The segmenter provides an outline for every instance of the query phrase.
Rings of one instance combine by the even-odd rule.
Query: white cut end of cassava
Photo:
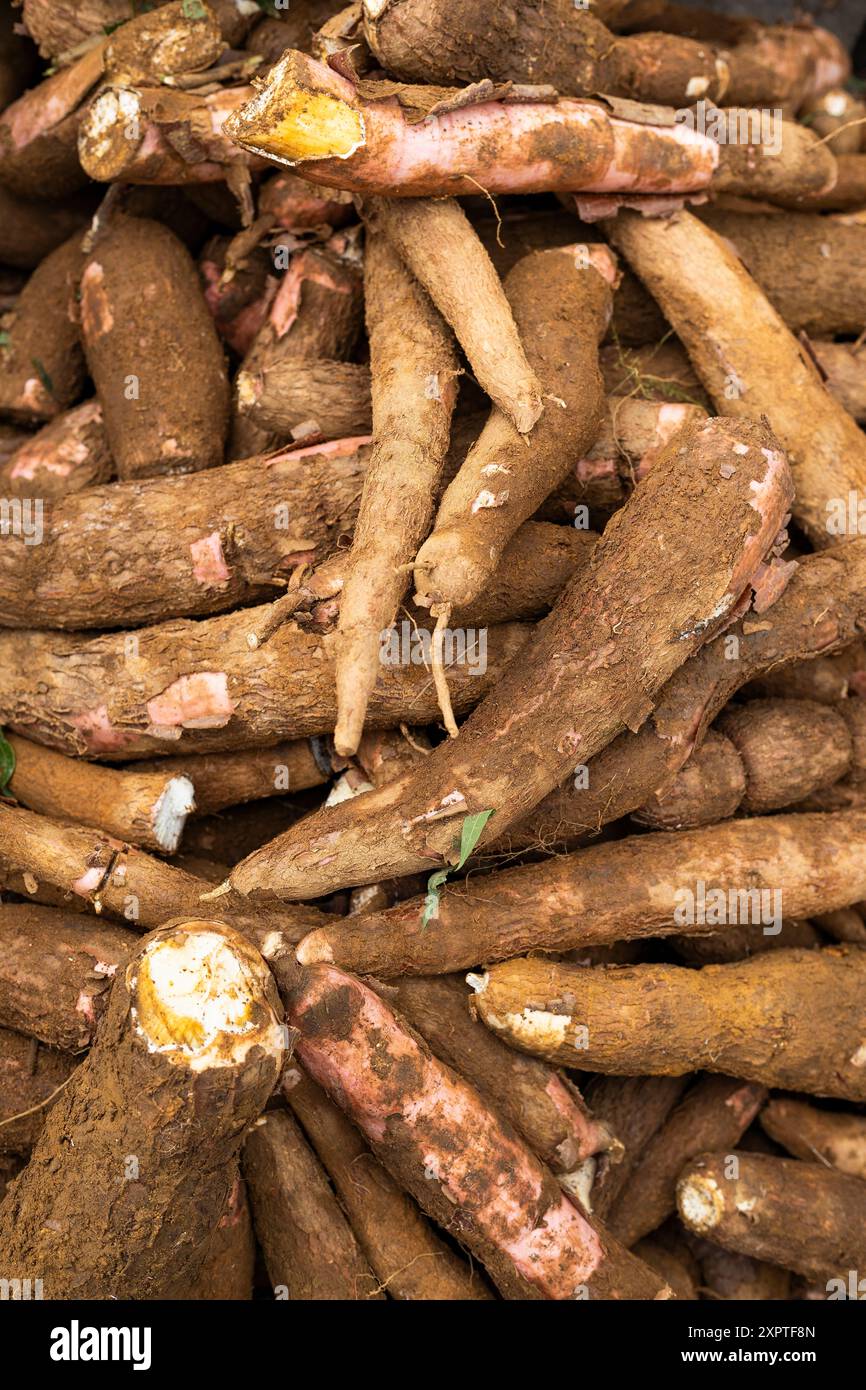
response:
[[[282,933],[278,931],[271,931],[266,934],[260,946],[260,952],[264,959],[269,960],[278,954],[285,944],[285,939]]]
[[[325,932],[321,929],[315,929],[302,939],[298,945],[295,953],[297,961],[303,965],[311,965],[321,963],[332,964],[334,960],[333,950],[327,940]]]
[[[88,153],[97,160],[105,158],[111,150],[112,141],[116,139],[118,126],[134,131],[137,126],[140,109],[140,99],[134,91],[124,88],[106,90],[92,102],[83,125],[83,134],[86,139]]]
[[[574,1169],[569,1172],[557,1175],[558,1182],[565,1192],[579,1203],[588,1214],[592,1213],[591,1193],[597,1166],[597,1160],[593,1157],[588,1157]]]
[[[365,17],[371,20],[377,20],[390,3],[390,0],[363,0],[363,9]]]
[[[678,1187],[678,1206],[683,1219],[690,1229],[699,1234],[714,1229],[721,1219],[725,1209],[724,1198],[714,1178],[695,1175],[682,1180]]]
[[[238,375],[236,383],[236,394],[239,405],[248,407],[254,404],[257,398],[257,392],[256,387],[257,379],[255,375],[249,372],[241,371]]]
[[[486,972],[482,974],[470,973],[466,977],[466,982],[475,993],[483,993],[486,989],[489,983],[489,976]]]
[[[866,1043],[862,1043],[855,1051],[850,1060],[852,1065],[859,1068],[866,1066]]]
[[[279,1060],[285,1048],[284,1031],[265,991],[269,976],[263,961],[244,940],[216,924],[192,922],[157,936],[129,966],[128,983],[133,1001],[131,1009],[133,1025],[150,1052],[163,1054],[171,1061],[195,1071],[242,1064],[250,1048],[257,1047]]]
[[[324,804],[328,807],[337,805],[367,791],[373,790],[373,784],[367,781],[353,783],[346,774],[342,774],[334,783]]]
[[[195,808],[194,787],[192,782],[187,776],[178,776],[170,779],[154,806],[151,821],[154,836],[161,850],[167,853],[174,853],[179,845],[187,817]]]

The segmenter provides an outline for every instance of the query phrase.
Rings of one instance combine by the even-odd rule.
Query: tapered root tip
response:
[[[194,1071],[240,1065],[253,1047],[261,1049],[280,1068],[285,1048],[285,1032],[280,1021],[274,982],[262,958],[244,938],[221,923],[197,919],[157,931],[127,969],[133,1027],[150,1052],[162,1053],[171,1062]]]
[[[160,850],[166,853],[174,853],[177,849],[181,839],[187,816],[195,809],[194,787],[192,782],[187,776],[177,776],[169,780],[153,809],[152,818],[152,828],[155,840]]]

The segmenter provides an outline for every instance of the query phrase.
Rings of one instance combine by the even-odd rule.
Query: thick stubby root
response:
[[[281,439],[302,442],[325,441],[372,433],[369,368],[363,365],[323,360],[293,360],[289,359],[266,367],[257,373],[242,371],[237,380],[237,410],[242,417],[249,416],[255,425]]]
[[[845,83],[850,73],[850,57],[839,40],[832,32],[819,27],[771,25],[759,27],[736,44],[727,56],[730,75],[728,99],[743,105],[775,105],[794,110],[812,101],[824,91]]]
[[[52,1108],[28,1166],[8,1194],[0,1213],[0,1269],[4,1278],[40,1277],[47,1298],[159,1298],[195,1276],[234,1180],[242,1135],[266,1104],[286,1057],[286,1037],[276,988],[263,960],[244,939],[220,923],[195,919],[151,933],[116,980],[96,1044]]]
[[[659,302],[686,349],[716,407],[728,415],[750,417],[764,415],[789,456],[795,487],[793,514],[817,548],[831,544],[845,531],[833,531],[834,510],[846,503],[851,492],[866,494],[866,440],[850,416],[826,391],[814,366],[728,245],[689,213],[681,212],[664,221],[654,221],[626,212],[607,226],[612,240]]]
[[[719,1076],[700,1079],[670,1114],[646,1146],[620,1197],[607,1218],[610,1229],[625,1246],[631,1247],[659,1226],[676,1208],[676,1183],[683,1166],[697,1155],[710,1150],[726,1150],[736,1146],[766,1100],[767,1092],[762,1086]]]
[[[861,640],[847,643],[842,650],[812,660],[808,659],[786,662],[775,669],[767,671],[748,683],[745,692],[747,698],[807,699],[827,705],[837,706],[849,697],[866,691],[866,644]],[[856,629],[852,629],[851,636],[855,635]]]
[[[245,355],[265,321],[277,284],[272,260],[265,248],[257,245],[235,259],[233,254],[235,241],[245,236],[242,231],[237,239],[220,235],[210,238],[198,257],[197,266],[208,308],[220,339],[241,357]]]
[[[363,730],[370,695],[376,683],[382,659],[382,633],[393,624],[410,578],[406,571],[430,525],[439,480],[449,444],[451,418],[456,398],[457,358],[449,329],[421,286],[414,280],[384,233],[371,231],[365,253],[365,307],[371,366],[373,442],[340,601],[335,670],[338,713],[334,736],[337,753],[346,756],[356,752]]]
[[[304,249],[293,256],[269,307],[267,316],[244,358],[236,384],[236,397],[245,395],[248,378],[286,361],[344,360],[352,354],[363,320],[363,283],[353,246],[338,233],[324,247]],[[229,457],[238,458],[269,450],[279,443],[281,435],[260,427],[253,418],[234,413]]]
[[[776,201],[787,207],[803,208],[811,210],[844,213],[850,212],[855,220],[866,203],[866,154],[841,154],[835,157],[836,169],[836,178],[828,192],[805,195],[796,200],[779,196]]]
[[[761,1084],[862,1101],[866,1095],[862,1001],[866,967],[866,953],[856,947],[837,945],[818,951],[791,950],[763,953],[745,961],[693,970],[665,964],[591,970],[529,957],[492,966],[486,974],[474,978],[475,1006],[483,1022],[512,1045],[557,1064],[619,1074],[681,1075],[696,1068],[736,1075]]]
[[[25,736],[72,754],[86,754],[109,761],[177,752],[233,751],[332,731],[336,715],[333,634],[319,637],[287,622],[261,647],[249,641],[268,609],[245,609],[199,622],[181,620],[135,631],[85,638],[57,633],[26,634],[0,630],[0,722]],[[438,719],[439,706],[431,677],[419,658],[403,665],[399,653],[395,664],[382,664],[368,710],[369,727],[393,728],[402,723],[424,724]],[[507,664],[527,642],[527,626],[506,623],[487,631],[448,667],[454,711],[464,714],[497,684]],[[38,669],[40,686],[37,691],[32,678]]]
[[[157,19],[168,8],[161,3],[153,15],[147,11],[133,19],[136,7],[127,0],[73,0],[23,0],[23,12],[28,31],[37,44],[42,55],[53,60],[61,59],[71,49],[112,29],[119,33],[118,23],[125,35],[127,28],[143,43],[152,33],[158,37],[163,30]],[[217,19],[224,44],[232,48],[241,44],[247,31],[255,21],[255,16],[243,13],[234,0],[207,0],[204,14],[192,14],[192,6],[187,7],[189,13],[185,14],[180,4],[173,4],[168,14],[173,15],[180,11],[180,17],[194,19],[207,29],[207,43],[211,43],[213,16]],[[185,35],[182,42],[189,43],[190,39]],[[168,51],[173,51],[170,41]]]
[[[713,189],[720,193],[767,201],[787,200],[794,205],[805,204],[832,192],[838,177],[837,161],[827,145],[823,144],[814,132],[792,120],[782,120],[778,113],[731,107],[719,113],[718,118],[721,138],[718,168],[713,179]]]
[[[13,308],[2,316],[3,344],[0,348],[0,415],[33,426],[49,421],[75,403],[81,393],[85,378],[84,360],[73,315],[74,297],[84,259],[80,246],[80,236],[75,235],[46,257],[30,278]]]
[[[854,908],[834,910],[828,913],[816,914],[814,923],[827,936],[836,941],[866,946],[866,922],[861,912]]]
[[[194,788],[195,802],[194,811],[197,816],[212,814],[231,806],[325,784],[330,776],[309,740],[297,740],[260,749],[255,748],[236,753],[206,754],[137,763],[126,775],[170,775],[189,780]]]
[[[251,88],[223,88],[205,96],[158,86],[115,85],[103,88],[82,114],[77,139],[76,161],[90,178],[103,182],[120,181],[124,183],[154,185],[192,185],[225,181],[242,198],[247,197],[250,172],[262,163],[251,159],[221,132],[226,117],[250,98]]]
[[[717,210],[711,207],[700,212],[700,219],[732,248],[792,333],[806,332],[812,338],[824,338],[839,334],[859,334],[866,314],[866,227],[849,224],[839,218],[828,218],[811,213],[768,214]],[[827,344],[829,358],[838,358],[840,351],[851,353],[851,346]],[[824,343],[813,343],[813,349],[823,370]]]
[[[547,396],[544,414],[525,440],[500,410],[495,409],[440,503],[433,532],[419,549],[415,562],[416,598],[426,604],[464,606],[476,599],[492,575],[504,547],[521,522],[531,516],[562,477],[571,459],[581,459],[599,432],[604,399],[596,352],[611,312],[611,287],[616,278],[616,265],[605,249],[576,246],[530,254],[508,274],[505,289],[532,366]]]
[[[179,914],[199,915],[213,883],[95,831],[54,820],[0,801],[0,885],[35,902],[60,904],[68,911],[76,905],[146,931]],[[325,918],[314,908],[249,913],[243,900],[225,891],[218,898],[221,916],[258,945],[271,959],[271,948],[289,951],[305,932],[316,929]],[[89,965],[81,987],[92,992]]]
[[[669,1296],[665,1285],[606,1236],[601,1236],[563,1192],[551,1174],[469,1084],[431,1054],[425,1044],[361,981],[327,965],[303,971],[295,988],[285,994],[288,1021],[298,1029],[297,1055],[307,1072],[325,1089],[361,1130],[384,1165],[428,1213],[481,1260],[504,1296],[520,1299],[648,1298]]]
[[[635,820],[654,829],[682,829],[715,823],[740,812],[752,815],[789,807],[834,784],[853,768],[852,736],[841,713],[813,701],[785,700],[755,700],[725,709],[711,732],[673,780],[633,815]]]
[[[866,1178],[866,1116],[820,1109],[794,1098],[773,1098],[763,1111],[759,1120],[765,1134],[795,1157],[810,1162],[819,1161],[853,1177]]]
[[[72,64],[31,88],[0,114],[0,177],[5,188],[22,198],[62,198],[80,191],[87,183],[87,176],[79,161],[77,144],[83,101],[102,77],[105,45],[103,41]]]
[[[103,407],[107,439],[121,479],[204,470],[222,462],[228,421],[229,387],[224,357],[190,255],[169,229],[144,218],[119,218],[95,243],[81,280],[81,326],[87,362]]]
[[[639,1162],[645,1147],[662,1125],[686,1088],[687,1078],[645,1076],[641,1077],[597,1076],[591,1082],[588,1091],[592,1111],[617,1137],[621,1146],[620,1151],[600,1156],[590,1195],[592,1209],[597,1216],[605,1220],[626,1187]]]
[[[527,358],[528,334],[520,332],[513,316],[513,307],[483,246],[458,203],[453,198],[401,200],[383,197],[366,200],[364,213],[368,223],[387,236],[454,331],[479,384],[521,436],[529,433],[543,411],[542,386]]]
[[[731,821],[691,831],[655,833],[617,840],[487,876],[471,875],[462,884],[444,885],[439,896],[435,930],[423,924],[423,899],[408,899],[388,911],[340,921],[318,930],[298,948],[303,963],[332,959],[345,968],[389,978],[404,975],[447,973],[531,950],[559,951],[644,937],[711,934],[728,924],[757,923],[778,935],[779,900],[789,918],[803,918],[866,898],[866,818],[861,811],[835,814],[788,815]],[[751,866],[747,880],[742,865]]]
[[[95,398],[62,413],[33,435],[25,438],[0,467],[0,489],[4,496],[28,497],[51,501],[105,482],[113,475],[114,465],[106,439],[101,405]]]
[[[586,1209],[591,1210],[589,1195],[596,1167],[595,1155],[611,1151],[616,1155],[623,1148],[614,1132],[593,1116],[574,1085],[562,1074],[535,1059],[524,1057],[500,1043],[470,1015],[467,988],[455,978],[428,978],[405,979],[384,989],[383,994],[440,1057],[480,1091],[554,1173],[565,1190],[578,1198]]]
[[[385,1299],[318,1159],[311,1151],[295,1119],[284,1111],[270,1111],[260,1119],[244,1144],[243,1171],[249,1189],[256,1235],[262,1248],[271,1283],[277,1298],[301,1301]]]
[[[287,1072],[283,1082],[283,1094],[327,1172],[359,1244],[384,1291],[397,1300],[488,1300],[492,1296],[483,1276],[445,1244],[422,1215],[413,1199],[398,1185],[369,1148],[359,1132],[317,1084],[295,1067]]]
[[[31,544],[28,535],[8,535],[0,549],[0,616],[6,626],[83,629],[119,624],[147,624],[178,616],[203,616],[273,597],[299,567],[326,559],[353,525],[369,456],[368,437],[356,437],[241,461],[191,475],[134,480],[90,488],[43,509],[41,545]],[[120,569],[112,561],[120,545],[125,559]],[[30,446],[23,446],[17,457],[26,457]]]
[[[738,925],[728,925],[706,936],[680,935],[671,938],[671,944],[679,959],[690,965],[723,964],[740,960],[761,952],[794,948],[811,949],[827,944],[827,935],[833,941],[832,933],[823,934],[812,923],[801,919],[783,919],[778,934],[768,935],[760,922],[750,922]]]
[[[615,103],[558,98],[542,87],[536,100],[508,100],[509,93],[489,82],[468,90],[429,88],[403,89],[390,82],[364,81],[358,85],[303,54],[290,50],[270,71],[258,93],[226,119],[224,132],[250,153],[299,169],[309,180],[361,193],[404,197],[510,193],[627,190],[657,193],[698,191],[709,185],[718,160],[718,144],[684,124],[641,124],[609,113]]]
[[[8,793],[31,810],[100,829],[122,841],[167,854],[173,853],[180,843],[186,818],[194,808],[194,784],[169,762],[152,772],[114,770],[71,758],[11,734],[7,738],[15,756],[15,768],[8,784]]]
[[[6,903],[0,906],[0,1022],[51,1047],[76,1052],[91,1045],[107,1003],[111,982],[138,947],[138,939],[132,931],[77,914],[28,903]]]
[[[683,1240],[678,1241],[674,1249],[659,1237],[650,1237],[642,1240],[635,1245],[633,1253],[656,1271],[671,1286],[675,1298],[680,1301],[695,1301],[700,1297],[699,1290],[701,1283],[700,1268]]]
[[[861,1180],[811,1163],[740,1151],[733,1154],[707,1153],[685,1168],[676,1187],[679,1215],[690,1231],[728,1250],[782,1267],[823,1283],[837,1298],[849,1296],[850,1272],[862,1270],[866,1256],[866,1190]]]
[[[39,1045],[20,1033],[0,1026],[0,1155],[26,1153],[33,1147],[42,1129],[51,1099],[69,1079],[76,1067],[76,1060],[72,1055]]]
[[[298,233],[312,230],[322,236],[327,229],[333,230],[353,219],[354,201],[351,195],[341,190],[323,188],[287,171],[281,171],[271,175],[260,187],[257,198],[258,215],[271,217],[274,226]]]
[[[763,425],[713,420],[678,434],[662,452],[644,482],[612,520],[592,555],[590,571],[577,576],[525,649],[454,739],[434,750],[416,780],[367,795],[362,819],[344,806],[317,815],[235,869],[231,881],[244,893],[264,883],[281,897],[315,896],[328,885],[355,885],[448,862],[460,837],[457,817],[495,810],[480,838],[481,844],[521,818],[578,764],[584,764],[626,727],[637,730],[647,719],[662,685],[685,660],[729,621],[773,545],[790,499],[790,477],[784,457]],[[650,535],[659,564],[652,564],[646,545]],[[508,760],[504,763],[500,740],[508,737]],[[668,581],[673,569],[679,576],[676,587]]]

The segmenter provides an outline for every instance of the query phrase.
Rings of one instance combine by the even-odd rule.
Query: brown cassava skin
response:
[[[685,211],[663,221],[653,221],[625,212],[606,227],[612,240],[659,302],[691,358],[697,372],[718,410],[734,416],[765,416],[788,455],[796,489],[792,513],[817,548],[833,543],[828,527],[828,504],[852,491],[866,492],[866,440],[850,416],[826,391],[812,363],[805,359],[798,343],[732,251],[713,231]]]
[[[470,1015],[468,989],[457,977],[404,979],[383,990],[383,997],[419,1032],[436,1054],[469,1081],[507,1119],[527,1144],[561,1179],[567,1191],[577,1188],[564,1180],[582,1168],[585,1160],[600,1152],[620,1147],[607,1126],[594,1118],[574,1085],[564,1076],[534,1059],[529,1059],[504,1046]],[[594,1166],[584,1170],[590,1181]]]
[[[721,1076],[712,1076],[698,1080],[647,1144],[629,1181],[607,1218],[609,1229],[629,1248],[658,1227],[676,1208],[676,1181],[683,1166],[696,1155],[711,1150],[725,1150],[735,1147],[767,1099],[765,1087]]]
[[[855,219],[866,203],[866,155],[859,153],[835,155],[837,175],[832,187],[823,193],[813,193],[797,200],[796,206],[808,209],[843,213],[851,211]],[[792,206],[792,200],[780,195],[776,201],[787,207]]]
[[[159,1000],[150,1003],[145,993],[145,953],[159,942],[179,941],[188,927],[167,928],[148,937],[116,981],[96,1044],[52,1108],[29,1163],[0,1207],[0,1267],[4,1278],[41,1277],[46,1298],[159,1298],[188,1283],[197,1273],[237,1172],[237,1157],[245,1130],[263,1109],[284,1060],[279,999],[264,962],[239,935],[212,923],[197,923],[222,935],[231,954],[243,963],[249,1011],[238,1034],[222,1031],[215,1045],[221,1050],[195,1071],[184,1052],[183,1016],[158,1017]],[[153,1050],[154,1027],[163,1051]],[[137,1170],[130,1175],[129,1158],[137,1160]]]
[[[690,965],[720,964],[739,960],[759,952],[793,948],[812,949],[826,944],[826,938],[810,922],[800,919],[782,921],[781,930],[778,935],[766,935],[760,923],[729,925],[710,935],[698,937],[690,935],[673,936],[671,943],[678,957]],[[821,916],[816,914],[815,922],[820,922]]]
[[[195,789],[195,815],[206,815],[246,802],[322,785],[329,779],[319,763],[308,740],[298,740],[261,749],[251,749],[236,753],[205,754],[174,758],[167,762],[161,759],[136,764],[132,773],[182,775],[190,778]]]
[[[866,419],[866,353],[851,343],[837,343],[820,339],[811,344],[822,371],[827,374],[826,387],[840,402],[849,413],[862,424]]]
[[[89,639],[58,633],[0,633],[0,721],[27,737],[72,754],[87,754],[112,762],[140,756],[237,750],[331,731],[336,715],[333,634],[318,636],[287,622],[263,646],[252,650],[247,639],[267,609],[246,609],[198,622],[179,620],[128,634],[110,634]],[[432,678],[423,665],[382,665],[367,714],[370,727],[393,728],[402,722],[423,724],[437,719],[439,709]],[[487,633],[487,669],[481,674],[469,664],[454,664],[449,672],[455,711],[462,714],[484,697],[528,638],[528,629],[522,624],[502,624]],[[40,690],[34,688],[33,674],[39,670]]]
[[[0,1156],[12,1153],[27,1153],[33,1146],[43,1126],[49,1098],[72,1076],[77,1060],[68,1054],[36,1044],[33,1039],[0,1026]]]
[[[526,435],[539,420],[543,408],[542,386],[526,353],[530,346],[528,334],[512,316],[516,306],[505,293],[491,261],[455,198],[403,200],[375,197],[364,202],[367,223],[390,240],[414,277],[420,281],[460,342],[479,385],[519,433]]]
[[[121,480],[206,469],[222,461],[228,424],[229,386],[224,356],[189,253],[168,228],[144,218],[120,218],[95,243],[81,280],[81,327],[87,363],[103,407],[107,439]],[[130,399],[130,374],[138,378],[137,394]]]
[[[238,1173],[227,1200],[226,1205],[211,1234],[204,1260],[195,1279],[178,1297],[187,1300],[218,1301],[222,1300],[243,1301],[252,1300],[256,1255],[256,1247],[246,1185]]]
[[[256,245],[236,259],[233,254],[235,239],[228,236],[213,236],[201,251],[197,262],[207,304],[219,336],[233,351],[242,356],[248,351],[256,334],[264,322],[278,282],[273,273],[273,261],[263,246]]]
[[[690,831],[652,833],[609,842],[488,876],[471,875],[462,883],[442,887],[434,928],[422,926],[423,898],[408,899],[388,911],[340,921],[319,929],[298,948],[301,961],[334,960],[343,967],[388,978],[404,975],[447,973],[531,950],[565,950],[623,940],[677,934],[702,935],[718,931],[724,923],[676,920],[682,891],[704,881],[707,889],[781,891],[785,914],[795,918],[849,904],[866,896],[866,818],[861,811],[835,814],[788,815],[731,821]],[[743,864],[749,864],[748,882],[743,879]],[[761,919],[756,909],[749,918]]]
[[[708,1240],[700,1240],[699,1251],[701,1283],[707,1295],[715,1299],[738,1301],[764,1301],[791,1300],[791,1272],[770,1264],[711,1245]],[[693,1235],[691,1241],[699,1241]]]
[[[727,84],[727,72],[710,48],[688,39],[654,34],[618,39],[590,13],[575,9],[570,0],[556,0],[543,6],[516,0],[487,11],[472,0],[446,4],[443,0],[393,0],[387,5],[364,4],[365,36],[376,57],[392,75],[406,81],[466,84],[484,78],[522,83],[548,83],[565,94],[607,93],[663,104],[683,105],[690,79],[706,79],[705,94],[719,100]]]
[[[660,342],[637,347],[628,347],[619,342],[603,346],[599,354],[599,363],[607,395],[664,403],[670,401],[709,407],[709,401],[682,345],[673,337]],[[614,298],[614,314],[622,289],[622,284]]]
[[[795,1157],[810,1162],[821,1162],[852,1176],[866,1179],[866,1116],[822,1110],[796,1098],[773,1098],[761,1113],[760,1122],[765,1134]]]
[[[4,496],[34,497],[49,501],[104,483],[112,476],[114,469],[105,434],[101,405],[95,398],[64,412],[33,435],[25,438],[0,466],[0,488]],[[12,543],[6,550],[15,549],[14,537],[9,537]]]
[[[798,104],[829,86],[843,84],[850,70],[848,57],[838,40],[827,31],[763,26],[730,52],[675,34],[643,33],[616,38],[597,17],[562,0],[539,6],[528,0],[499,5],[492,13],[471,0],[453,5],[441,0],[393,0],[385,5],[364,3],[365,36],[379,61],[394,75],[408,81],[469,82],[485,77],[519,82],[550,83],[561,92],[593,94],[597,91],[680,107],[695,97],[694,83],[700,83],[702,94],[717,102],[722,97],[742,105]],[[722,38],[718,15],[700,35],[714,43]]]
[[[763,953],[744,961],[692,970],[666,964],[588,969],[527,957],[494,965],[477,983],[475,1006],[484,1022],[513,1045],[554,1063],[614,1073],[679,1075],[698,1067],[769,1085],[853,1100],[866,1098],[866,1080],[857,1053],[862,1050],[862,995],[866,973],[866,951],[856,946],[835,945],[819,951],[790,950]],[[566,1036],[570,1023],[586,1030],[571,1041]],[[804,991],[812,1002],[807,1012],[801,1007]]]
[[[315,1082],[295,1068],[288,1070],[283,1082],[283,1094],[325,1169],[351,1222],[352,1230],[386,1295],[399,1300],[489,1300],[492,1295],[481,1274],[461,1259],[440,1239],[408,1194],[394,1180],[371,1151],[358,1130]]]
[[[794,661],[769,672],[750,682],[745,692],[747,697],[794,699],[807,699],[829,705],[836,705],[866,689],[866,646],[862,640],[851,642],[842,650],[815,660]]]
[[[664,449],[646,479],[611,522],[592,555],[589,572],[578,573],[522,654],[455,739],[433,751],[416,781],[368,794],[361,829],[357,815],[341,806],[316,815],[302,831],[282,838],[235,870],[231,881],[244,893],[262,886],[285,897],[315,895],[328,886],[354,885],[447,862],[460,835],[454,816],[496,810],[495,833],[521,818],[579,762],[588,759],[626,727],[640,728],[665,680],[711,635],[720,618],[737,602],[777,531],[791,492],[787,468],[764,425],[711,421],[701,430],[689,428]],[[663,562],[655,568],[648,560],[645,537],[653,536]],[[745,465],[725,481],[718,470],[734,455]],[[674,590],[667,580],[671,564],[679,576]],[[500,740],[508,736],[508,760],[504,766]],[[638,673],[624,687],[623,670]],[[481,833],[481,843],[492,837],[489,823]],[[759,511],[749,505],[760,494]]]
[[[771,117],[771,125],[757,111],[729,106],[724,113],[725,129],[736,137],[720,145],[719,164],[713,179],[713,189],[720,193],[772,201],[786,199],[796,206],[829,193],[838,179],[837,162],[828,146],[821,143],[813,131],[794,121]]]
[[[178,914],[199,915],[208,906],[201,898],[212,890],[211,883],[135,848],[123,845],[99,832],[60,822],[0,801],[0,885],[39,902],[50,901],[74,912],[79,905],[140,930],[149,930]],[[236,895],[222,894],[217,898],[221,917],[256,943],[283,936],[289,944],[322,923],[323,916],[315,907],[250,914]],[[89,967],[82,986],[92,986]]]
[[[607,1236],[599,1234],[563,1192],[553,1176],[469,1084],[431,1054],[425,1043],[362,982],[330,966],[317,966],[298,974],[292,987],[280,982],[289,1022],[299,1030],[297,1056],[304,1068],[356,1123],[385,1167],[433,1219],[450,1231],[482,1263],[504,1297],[516,1299],[649,1298],[670,1296],[666,1286]]]
[[[633,820],[654,830],[677,830],[715,823],[730,818],[740,806],[746,791],[746,776],[742,759],[733,743],[722,734],[710,729],[701,744],[674,777],[644,805],[632,813]]]
[[[747,783],[740,809],[747,814],[757,814],[787,806],[836,781],[849,770],[853,756],[852,739],[844,720],[833,710],[813,701],[757,700],[723,711],[715,726],[734,743],[742,759]]]
[[[126,22],[135,14],[132,0],[23,0],[22,10],[27,29],[43,57],[53,60],[103,30],[103,26]]]
[[[307,1143],[295,1119],[285,1111],[270,1110],[251,1131],[244,1146],[243,1169],[250,1195],[255,1231],[262,1248],[271,1284],[279,1297],[296,1301],[385,1299],[321,1165]]]
[[[369,368],[358,364],[329,361],[289,360],[266,367],[256,375],[244,373],[238,378],[237,408],[241,416],[248,416],[261,428],[286,440],[328,440],[372,433]]]
[[[293,256],[270,306],[267,318],[244,357],[237,384],[238,395],[247,374],[255,375],[283,362],[314,359],[345,360],[352,354],[363,320],[363,285],[360,270],[349,254],[343,255],[338,249],[342,244],[339,233],[325,248],[306,248]],[[229,449],[230,458],[240,458],[275,447],[280,436],[258,426],[252,418],[235,413]]]
[[[509,273],[504,287],[533,368],[548,398],[542,417],[525,440],[501,411],[496,408],[442,499],[432,533],[418,551],[415,562],[416,598],[423,602],[464,606],[476,599],[490,578],[505,545],[520,524],[530,517],[562,478],[570,462],[582,458],[598,435],[604,406],[603,388],[597,364],[597,348],[611,312],[610,281],[616,277],[613,262],[583,246],[531,253]]]
[[[640,1160],[641,1154],[679,1099],[687,1083],[686,1077],[638,1077],[598,1076],[593,1078],[588,1089],[592,1111],[616,1134],[622,1146],[618,1161],[614,1151],[600,1159],[591,1191],[592,1210],[603,1220],[614,1207]]]
[[[851,92],[840,87],[831,89],[805,104],[799,115],[820,138],[825,139],[830,150],[837,156],[860,152],[863,128],[862,120],[866,115],[866,104]]]
[[[695,1261],[689,1257],[689,1253],[684,1243],[676,1251],[669,1249],[657,1239],[646,1238],[635,1245],[633,1253],[650,1266],[670,1285],[677,1300],[684,1301],[693,1301],[699,1298],[699,1271]]]
[[[0,552],[0,616],[6,626],[65,628],[73,631],[127,624],[134,626],[182,616],[204,616],[272,597],[299,566],[323,561],[351,531],[370,451],[364,437],[338,441],[318,453],[314,445],[230,464],[195,475],[128,480],[78,492],[45,509],[43,544],[27,545],[25,536],[8,536]]]
[[[72,64],[32,87],[3,111],[0,117],[0,176],[3,186],[19,197],[35,199],[58,199],[76,193],[87,185],[87,176],[79,162],[77,144],[84,99],[102,76],[106,44],[104,40]]]
[[[815,921],[818,928],[833,940],[866,945],[866,923],[857,908],[846,908],[823,914],[816,914]]]
[[[138,936],[124,928],[53,908],[27,903],[0,904],[0,1024],[37,1039],[47,1046],[77,1053],[92,1042],[107,1003],[112,980],[138,947]]]
[[[676,1187],[680,1217],[689,1229],[730,1251],[778,1265],[815,1280],[842,1278],[847,1285],[848,1271],[862,1269],[866,1255],[866,1191],[861,1180],[815,1164],[740,1151],[734,1154],[706,1153],[685,1168]],[[737,1159],[738,1176],[728,1177],[731,1158]]]
[[[866,626],[866,541],[859,539],[819,555],[805,556],[771,611],[741,619],[719,641],[707,644],[668,681],[651,717],[637,733],[625,732],[589,762],[588,778],[570,779],[542,800],[534,812],[488,846],[493,853],[508,853],[527,848],[566,846],[641,807],[675,777],[695,748],[699,748],[710,724],[739,688],[759,675],[763,678],[749,687],[769,685],[767,692],[821,698],[815,686],[803,684],[811,671],[821,668],[822,689],[829,672],[831,689],[823,698],[838,700],[856,683],[863,660],[863,643],[849,644]],[[803,808],[815,810],[865,809],[853,788],[841,800],[837,794],[822,793],[824,802]],[[788,673],[796,672],[800,687],[786,691]],[[819,654],[848,647],[836,657]],[[772,688],[777,677],[781,690]]]
[[[35,425],[49,421],[76,402],[83,388],[85,376],[84,361],[73,316],[74,295],[83,263],[80,236],[76,234],[47,256],[31,276],[13,308],[2,316],[0,326],[9,339],[0,349],[0,414],[24,424]]]
[[[364,267],[365,311],[371,364],[373,442],[340,600],[335,667],[338,713],[333,742],[339,755],[354,754],[363,731],[369,698],[380,670],[380,633],[392,625],[408,584],[407,569],[431,524],[436,490],[449,446],[451,418],[456,399],[457,357],[449,329],[421,286],[414,280],[385,234],[374,229],[367,236]]]
[[[18,197],[6,187],[0,186],[0,263],[17,268],[32,270],[52,251],[77,231],[83,233],[93,209],[93,199],[89,193],[71,197],[57,203],[48,203]]]
[[[806,212],[786,215],[717,211],[711,207],[700,212],[700,220],[731,244],[747,269],[792,332],[804,331],[812,337],[830,337],[835,334],[859,334],[866,314],[866,227]],[[817,355],[821,361],[821,347],[816,345]]]
[[[185,817],[193,808],[194,787],[176,781],[182,774],[170,763],[152,772],[128,771],[103,768],[68,757],[10,734],[7,739],[15,755],[15,768],[7,789],[19,803],[37,812],[99,828],[121,840],[162,852],[173,852],[177,847]],[[163,798],[172,803],[173,813],[163,820],[160,813],[167,808]]]
[[[737,813],[753,815],[788,807],[837,782],[853,765],[852,737],[841,714],[816,701],[778,700],[751,700],[743,705],[732,705],[722,712],[712,731],[674,779],[644,807],[634,813],[633,819],[654,829],[679,829],[714,823]]]

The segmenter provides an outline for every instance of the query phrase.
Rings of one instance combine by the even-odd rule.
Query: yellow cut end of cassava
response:
[[[361,113],[339,99],[327,94],[298,89],[280,97],[279,113],[266,114],[247,122],[241,117],[236,120],[233,133],[244,145],[270,157],[290,163],[331,158],[349,158],[364,142],[364,121]]]

